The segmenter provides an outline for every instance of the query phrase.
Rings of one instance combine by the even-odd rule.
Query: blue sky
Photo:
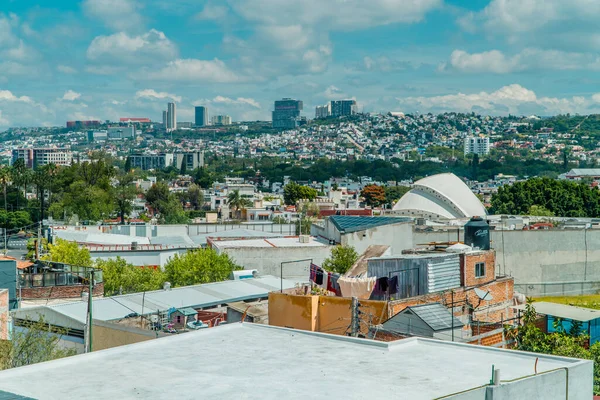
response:
[[[230,114],[234,120],[270,119],[273,100],[282,97],[304,99],[306,116],[313,117],[314,107],[333,99],[355,98],[364,112],[396,111],[413,112],[473,111],[492,115],[579,113],[600,112],[600,31],[596,25],[600,14],[600,1],[592,0],[308,0],[297,1],[267,0],[4,0],[0,2],[0,129],[12,126],[63,125],[67,119],[116,119],[127,116],[161,120],[161,112],[172,99],[178,103],[178,121],[192,121],[193,105],[208,105],[210,114]]]

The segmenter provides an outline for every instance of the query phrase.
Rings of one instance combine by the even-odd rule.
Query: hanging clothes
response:
[[[309,280],[312,282],[316,282],[316,279],[317,271],[319,267],[316,265],[311,263],[310,268]]]
[[[340,276],[340,275],[336,273],[329,272],[328,276],[328,280],[327,289],[328,291],[336,293],[337,297],[341,295],[340,285],[339,287],[338,280]]]
[[[345,277],[341,276],[338,280],[338,284],[340,285],[341,291],[343,297],[356,297],[360,299],[369,299],[375,287],[377,279],[376,277],[353,278]]]
[[[316,276],[315,281],[314,281],[316,285],[321,286],[323,285],[324,277],[323,270],[319,268],[316,272]]]

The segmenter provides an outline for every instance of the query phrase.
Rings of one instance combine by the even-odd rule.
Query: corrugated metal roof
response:
[[[460,320],[455,317],[453,317],[450,311],[440,303],[431,303],[427,304],[407,307],[402,311],[394,316],[384,323],[384,326],[388,327],[393,327],[394,319],[407,312],[410,311],[418,317],[430,327],[434,331],[440,331],[452,329],[452,328],[457,329],[463,327],[464,325]]]
[[[552,316],[584,322],[585,322],[600,318],[600,310],[554,303],[546,302],[536,302],[532,304],[537,313]],[[523,310],[527,307],[525,304],[513,307],[514,309]]]
[[[239,280],[231,280],[220,282],[162,290],[108,297],[93,300],[93,318],[102,321],[108,321],[121,319],[133,313],[141,315],[146,315],[174,308],[178,309],[187,307],[196,308],[210,307],[233,302],[249,300],[267,297],[269,292],[280,290],[282,282],[284,290],[295,287],[297,282],[270,276],[262,276],[264,277]],[[47,308],[83,323],[86,321],[87,304],[86,300],[77,302],[43,307],[36,307],[29,309],[41,312]]]
[[[352,216],[336,216],[338,215],[329,217],[330,220],[341,233],[349,233],[368,229],[386,225],[408,222],[412,220],[411,218],[401,217],[374,217]]]

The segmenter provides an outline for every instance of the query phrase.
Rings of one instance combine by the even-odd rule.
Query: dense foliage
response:
[[[131,293],[155,290],[161,289],[165,279],[164,273],[158,267],[136,267],[119,257],[115,259],[105,260],[97,260],[94,266],[103,270],[104,294],[108,296]]]
[[[325,270],[342,274],[346,273],[353,265],[358,259],[359,255],[352,246],[344,246],[340,245],[335,247],[331,251],[331,256],[324,261],[322,266]]]
[[[366,185],[361,192],[361,196],[363,197],[366,204],[371,207],[378,207],[385,203],[386,203],[386,197],[385,190],[383,187],[376,185]]]
[[[284,200],[285,204],[290,205],[294,205],[300,200],[314,200],[317,195],[317,191],[314,189],[307,186],[300,185],[294,182],[291,182],[284,187]]]
[[[185,255],[175,255],[166,265],[164,269],[166,280],[175,286],[183,286],[221,281],[229,279],[231,272],[235,270],[241,270],[226,253],[219,254],[213,249],[189,250]]]
[[[518,327],[511,327],[506,329],[506,334],[509,339],[515,340],[516,344],[516,349],[519,350],[583,359],[594,360],[594,394],[600,394],[600,342],[597,342],[588,347],[586,346],[589,336],[582,332],[581,324],[574,320],[571,328],[567,331],[563,326],[563,321],[560,319],[556,319],[553,326],[556,332],[547,334],[542,331],[536,326],[537,314],[534,308],[532,299],[528,298],[526,308],[522,316],[522,325]]]
[[[10,341],[3,341],[0,345],[0,369],[14,368],[33,364],[70,356],[76,354],[76,349],[66,349],[60,346],[61,336],[67,332],[53,327],[52,334],[49,334],[49,324],[40,316],[39,320],[29,325],[27,330],[14,330]]]
[[[507,186],[500,187],[497,194],[492,197],[491,205],[491,212],[495,214],[508,214],[527,215],[531,210],[543,212],[547,215],[551,214],[564,217],[600,217],[600,191],[586,183],[579,183],[570,181],[545,178],[534,178]]]

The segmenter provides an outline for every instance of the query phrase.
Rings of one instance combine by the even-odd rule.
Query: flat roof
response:
[[[600,318],[600,310],[593,309],[548,302],[534,302],[532,304],[537,313],[547,315],[584,322],[585,322]],[[519,310],[525,310],[527,304],[521,304],[512,308]]]
[[[329,245],[311,236],[308,243],[304,243],[300,242],[299,237],[286,237],[282,238],[254,239],[227,240],[223,241],[213,241],[212,245],[220,249],[231,248],[244,248],[248,247],[255,248],[270,248],[275,247],[279,248],[294,247],[325,247]]]
[[[536,362],[538,373],[562,367],[575,367],[593,361],[575,359],[419,338],[410,338],[390,343],[246,323],[236,323],[75,356],[0,372],[0,390],[41,400],[71,398],[75,392],[89,399],[132,398],[171,399],[179,391],[179,396],[224,399],[248,398],[253,399],[371,399],[374,392],[405,399],[431,399],[475,388],[489,383],[492,365],[501,370],[503,380],[511,380],[533,375]],[[353,373],[341,373],[334,365],[343,366],[344,371],[360,371],[360,380]]]
[[[104,321],[119,320],[133,313],[141,315],[147,315],[172,308],[179,309],[187,307],[198,308],[210,307],[233,302],[249,300],[267,297],[269,292],[280,290],[282,283],[284,289],[294,288],[298,282],[267,275],[257,278],[234,280],[161,290],[101,298],[93,300],[93,318]],[[46,309],[63,315],[84,324],[86,323],[87,301],[79,301],[69,303],[20,309],[14,312],[15,317],[24,319],[35,314],[43,314]]]

